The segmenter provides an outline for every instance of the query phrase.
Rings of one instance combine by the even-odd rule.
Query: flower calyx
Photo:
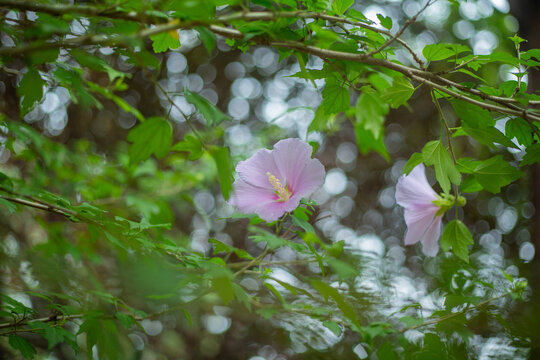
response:
[[[454,195],[446,194],[437,195],[437,199],[431,202],[440,208],[439,209],[436,214],[436,216],[441,216],[448,210],[454,206],[454,205],[462,207],[466,205],[466,199],[462,196],[458,196],[457,199]]]

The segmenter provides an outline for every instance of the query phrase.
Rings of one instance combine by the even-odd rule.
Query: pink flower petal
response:
[[[298,177],[299,180],[296,184],[292,185],[291,190],[294,190],[294,194],[299,196],[304,197],[308,196],[324,184],[325,178],[325,171],[324,167],[319,160],[315,159],[309,159],[305,164]]]
[[[238,179],[233,183],[234,191],[229,201],[230,204],[236,206],[242,213],[255,213],[260,207],[268,205],[276,201],[276,194],[271,190],[254,186],[240,179]]]
[[[284,182],[285,180],[281,172],[276,165],[272,151],[265,149],[261,149],[248,159],[237,164],[236,170],[239,176],[243,181],[256,186],[269,189],[273,189],[268,179],[267,172],[268,172],[277,177],[280,181]]]
[[[297,208],[300,202],[301,197],[293,196],[289,200],[285,202],[281,202],[275,201],[271,203],[265,205],[258,208],[256,212],[259,217],[267,222],[271,222],[277,220],[284,214],[288,212],[292,211]]]
[[[236,169],[240,177],[233,183],[234,191],[229,202],[237,207],[243,213],[256,213],[264,220],[268,222],[275,221],[285,213],[294,210],[299,204],[302,197],[308,196],[324,183],[325,171],[323,166],[318,160],[310,158],[312,150],[309,145],[298,139],[287,139],[277,142],[273,150],[263,149],[257,152],[249,159],[239,162]],[[268,172],[279,180],[279,184],[270,182]]]
[[[421,240],[422,246],[422,250],[425,255],[433,257],[437,255],[439,249],[439,245],[438,240],[440,236],[441,231],[441,227],[442,217],[438,215],[432,222],[430,226],[426,230],[422,239]]]
[[[273,154],[276,166],[281,170],[281,174],[286,178],[284,179],[289,189],[296,189],[297,186],[304,181],[300,176],[301,173],[305,166],[307,161],[311,159],[312,150],[311,146],[297,138],[291,138],[282,140],[275,144],[274,147]]]
[[[404,241],[405,245],[410,245],[421,241],[423,253],[429,256],[435,256],[439,248],[438,240],[440,236],[442,219],[442,216],[435,216],[440,208],[432,202],[438,197],[429,184],[426,178],[424,165],[420,164],[413,169],[409,175],[400,177],[396,186],[396,202],[405,209],[404,214],[407,230]]]
[[[434,211],[428,208],[424,209],[405,209],[405,221],[407,225],[407,230],[404,242],[406,246],[409,245],[414,244],[422,239],[426,231],[430,226],[435,219],[435,215],[437,208],[435,207]]]
[[[396,200],[398,204],[406,208],[427,202],[431,202],[438,197],[429,184],[425,175],[425,168],[423,164],[420,164],[413,169],[407,176],[403,175],[400,177],[396,186]]]

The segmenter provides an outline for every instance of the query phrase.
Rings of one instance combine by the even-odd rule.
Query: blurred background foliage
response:
[[[395,184],[407,159],[440,133],[438,114],[426,87],[418,89],[405,107],[389,110],[384,138],[389,160],[377,153],[359,154],[353,126],[340,115],[321,127],[311,120],[321,100],[322,79],[310,81],[290,76],[301,70],[298,60],[268,47],[232,48],[233,42],[190,29],[178,31],[179,48],[153,54],[160,42],[147,40],[136,55],[110,46],[60,51],[53,79],[48,79],[38,106],[19,106],[21,71],[29,64],[41,64],[44,59],[14,57],[0,72],[0,110],[2,114],[0,171],[12,180],[2,182],[3,191],[11,186],[40,204],[58,204],[58,209],[34,209],[3,199],[0,204],[2,323],[0,345],[5,358],[33,357],[48,359],[97,358],[124,359],[352,359],[443,358],[522,359],[538,356],[539,268],[534,252],[538,244],[538,177],[536,168],[498,194],[482,193],[467,195],[468,205],[459,213],[475,239],[468,264],[445,252],[434,258],[422,256],[418,246],[404,248],[403,210],[395,204]],[[218,180],[219,152],[229,147],[233,164],[285,137],[299,137],[313,142],[327,171],[325,185],[312,197],[317,203],[312,219],[322,250],[329,255],[325,277],[317,263],[301,261],[312,254],[291,244],[278,248],[264,259],[284,264],[271,266],[272,272],[243,269],[264,250],[248,231],[249,218],[229,218],[235,211],[223,198]],[[535,48],[540,38],[534,27],[540,13],[534,1],[479,0],[438,1],[429,7],[401,36],[419,54],[427,43],[462,43],[479,55],[500,51],[515,55],[515,44],[508,38],[517,33],[529,41],[521,46]],[[5,32],[15,23],[25,29],[25,37],[37,39],[51,33],[78,36],[100,25],[85,18],[39,14],[43,27],[32,26],[37,14],[12,10],[2,3],[2,47],[12,47],[17,34]],[[379,24],[378,14],[392,18],[394,32],[425,5],[420,0],[374,1],[356,1],[352,8]],[[172,151],[164,154],[130,132],[141,118],[169,118],[170,129],[155,122],[149,131],[172,131]],[[489,86],[513,79],[510,66],[493,63],[482,67],[479,74]],[[189,93],[199,94],[221,109],[224,121],[215,126],[196,109]],[[457,153],[486,158],[496,151],[464,136],[453,139]],[[532,286],[522,289],[524,301],[499,296],[523,283],[526,277]],[[133,143],[140,142],[140,150],[158,155],[133,165]],[[358,321],[355,331],[350,330],[335,313],[335,306]],[[328,288],[315,295],[305,285],[336,288],[346,301],[341,304]],[[37,319],[19,333],[11,325],[13,314],[20,319]],[[431,316],[446,316],[457,313],[445,321],[419,326]],[[323,60],[306,56],[308,68],[322,69]],[[55,317],[69,316],[65,326],[49,327]],[[406,64],[412,64],[409,55],[398,48],[395,56]],[[75,87],[73,66],[80,68],[83,83]],[[128,23],[117,22],[111,32],[130,31]],[[440,102],[453,124],[456,120],[448,102]],[[522,152],[504,153],[504,157],[519,160]],[[223,267],[216,257],[240,266]],[[216,148],[201,150],[200,139]],[[534,74],[524,78],[533,91]],[[29,79],[28,91],[41,85]],[[272,2],[254,1],[261,9]]]

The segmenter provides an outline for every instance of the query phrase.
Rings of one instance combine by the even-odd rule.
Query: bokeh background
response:
[[[204,129],[204,119],[194,114],[195,125],[209,137],[223,137],[236,163],[263,147],[270,148],[279,138],[296,137],[319,144],[315,155],[327,169],[325,185],[312,196],[318,203],[315,227],[322,238],[329,243],[344,240],[348,260],[357,268],[359,276],[336,285],[355,296],[357,309],[365,323],[388,320],[405,305],[412,304],[413,313],[428,316],[443,305],[446,292],[485,297],[489,292],[475,284],[483,281],[494,286],[490,295],[506,287],[503,272],[530,280],[525,302],[515,303],[507,298],[498,300],[492,310],[507,320],[505,327],[482,312],[469,321],[470,338],[468,345],[451,336],[448,341],[454,358],[519,359],[539,357],[538,319],[540,314],[540,262],[535,251],[540,244],[540,173],[535,165],[527,175],[495,196],[484,192],[476,196],[467,195],[467,206],[458,213],[475,237],[470,264],[461,263],[441,252],[435,259],[422,256],[419,246],[403,247],[405,228],[402,209],[395,203],[395,184],[407,159],[429,140],[438,138],[440,130],[439,116],[426,89],[420,88],[409,102],[410,106],[391,111],[386,120],[386,143],[391,162],[376,154],[359,155],[351,123],[339,117],[324,132],[309,130],[323,83],[290,77],[300,69],[295,59],[280,60],[276,50],[255,46],[244,52],[233,49],[221,38],[210,55],[202,45],[195,31],[181,30],[180,49],[157,55],[162,65],[160,72],[142,71],[109,48],[100,48],[98,55],[115,67],[132,75],[121,97],[148,117],[168,114],[174,125],[174,139],[180,140],[190,129],[179,109],[188,115],[196,112],[182,94],[184,87],[205,97],[234,119],[213,132]],[[65,87],[48,88],[43,101],[23,120],[53,141],[48,155],[43,155],[41,185],[72,198],[134,217],[144,215],[155,223],[172,222],[171,234],[188,249],[212,255],[211,237],[257,254],[262,249],[246,237],[247,220],[222,220],[235,210],[222,199],[210,157],[191,164],[182,153],[161,161],[150,160],[133,172],[113,164],[125,162],[127,132],[137,123],[136,118],[105,99],[102,109],[86,108],[74,103]],[[245,359],[256,360],[368,358],[366,348],[353,333],[335,334],[307,315],[284,313],[265,319],[238,306],[216,305],[215,299],[206,298],[189,305],[192,324],[182,314],[170,313],[157,320],[143,320],[144,332],[136,329],[123,339],[138,359]],[[66,225],[54,215],[22,212],[0,218],[2,283],[26,289],[45,288],[83,298],[79,285],[94,277],[137,307],[159,310],[145,295],[170,292],[170,282],[178,275],[158,261],[142,256],[118,260],[85,237],[81,228]],[[419,53],[426,44],[444,42],[468,44],[477,55],[498,51],[515,53],[514,44],[507,38],[517,33],[528,41],[523,48],[540,48],[540,5],[534,0],[469,0],[456,6],[446,1],[436,1],[402,36]],[[424,5],[421,0],[391,1],[359,1],[353,6],[377,23],[376,13],[394,18],[394,32]],[[15,75],[0,71],[0,110],[14,119],[18,117]],[[492,150],[464,138],[454,138],[457,153],[485,158],[495,151],[518,161],[523,153],[503,148]],[[303,276],[313,276],[321,271],[314,265],[274,267],[273,277],[300,286]],[[5,147],[0,147],[0,169],[25,175],[30,169]],[[514,78],[512,67],[495,65],[483,67],[483,75],[492,84]],[[68,235],[87,243],[86,254],[76,254],[62,238]],[[254,294],[265,292],[259,281],[245,274],[241,284]],[[68,345],[61,345],[47,359],[68,359],[76,356]],[[85,160],[70,159],[54,142],[77,150]],[[9,294],[22,302],[39,306],[40,300],[20,292]],[[287,248],[272,255],[272,260],[293,260],[296,254]],[[525,79],[531,92],[538,88],[538,75],[532,71]],[[106,73],[87,73],[92,81],[106,84]],[[450,105],[443,102],[443,110],[452,123],[456,119]],[[413,329],[405,334],[412,344],[423,334]],[[322,60],[310,57],[308,68],[322,68]],[[177,107],[172,106],[152,79],[168,92]],[[406,64],[412,63],[406,52],[396,51],[398,58]],[[44,245],[56,242],[56,254]],[[57,224],[45,232],[43,222]],[[76,34],[80,25],[74,22],[70,31]],[[189,299],[189,289],[179,289],[185,298]],[[9,38],[2,35],[2,43],[8,47]],[[434,173],[428,172],[429,181],[434,184]],[[271,284],[287,293],[278,282]],[[505,118],[498,122],[503,130]]]

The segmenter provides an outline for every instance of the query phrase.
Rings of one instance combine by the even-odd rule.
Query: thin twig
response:
[[[367,57],[373,57],[374,55],[379,53],[394,42],[397,39],[401,36],[408,27],[410,25],[416,21],[418,17],[426,8],[432,4],[432,0],[428,0],[424,7],[419,10],[413,17],[407,20],[406,21],[402,28],[382,45],[380,47],[365,55]]]
[[[436,324],[467,313],[473,310],[478,309],[494,301],[505,297],[509,295],[509,293],[504,293],[504,294],[485,300],[472,307],[468,307],[460,311],[453,313],[448,314],[432,320],[427,321],[423,323],[404,328],[399,331],[399,333],[403,333],[407,331],[427,326]]]

